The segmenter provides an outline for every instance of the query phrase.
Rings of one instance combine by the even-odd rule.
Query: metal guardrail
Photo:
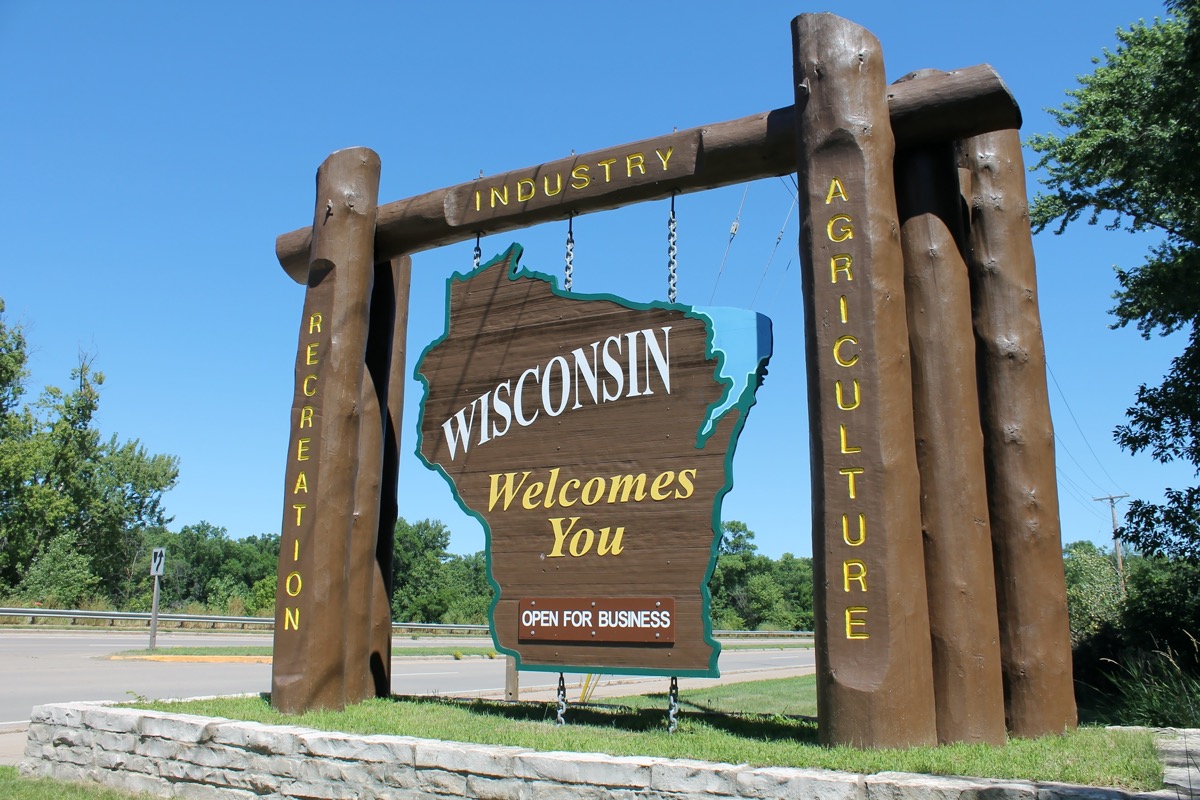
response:
[[[68,619],[72,625],[77,620],[104,620],[112,627],[118,622],[143,622],[148,626],[152,615],[148,612],[95,611],[30,608],[0,608],[0,617],[28,618],[31,625],[39,618],[54,619]],[[168,623],[208,625],[214,629],[217,625],[238,626],[244,629],[248,626],[273,628],[275,620],[271,617],[260,617],[181,614],[160,612],[158,616],[159,624]],[[450,633],[468,633],[489,634],[489,625],[415,623],[393,622],[393,631],[424,631]],[[730,638],[740,637],[753,638],[811,638],[813,633],[805,631],[744,631],[716,630],[714,636]]]

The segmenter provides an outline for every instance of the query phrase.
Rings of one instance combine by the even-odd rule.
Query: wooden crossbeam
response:
[[[379,206],[375,239],[375,258],[380,260],[580,214],[795,172],[795,105],[602,150],[437,190]],[[957,139],[1021,126],[1020,109],[1008,88],[991,66],[985,64],[894,84],[888,88],[887,101],[897,147]],[[276,254],[287,274],[301,284],[307,281],[312,228],[308,226],[277,237]]]

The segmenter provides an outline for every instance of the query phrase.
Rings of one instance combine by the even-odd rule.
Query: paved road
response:
[[[196,663],[108,660],[108,654],[146,647],[146,633],[13,630],[0,633],[0,729],[23,727],[34,704],[83,700],[125,700],[137,695],[152,698],[164,698],[260,692],[270,689],[270,664]],[[403,694],[472,694],[502,692],[504,685],[504,659],[433,659],[397,658],[393,664],[393,691]],[[811,672],[814,657],[811,649],[725,650],[719,663],[723,674],[792,669]],[[270,635],[181,632],[160,632],[158,642],[161,647],[188,645],[270,644]],[[520,676],[522,696],[552,689],[558,679],[555,673],[525,671]],[[442,644],[430,639],[396,639],[396,646]],[[454,639],[461,646],[490,646],[490,639]]]

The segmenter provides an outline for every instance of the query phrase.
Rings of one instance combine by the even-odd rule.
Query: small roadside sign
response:
[[[164,573],[165,557],[165,547],[155,547],[152,552],[150,571],[150,576],[162,576]]]

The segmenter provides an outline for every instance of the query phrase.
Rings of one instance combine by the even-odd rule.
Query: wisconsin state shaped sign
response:
[[[720,539],[722,498],[731,487],[734,447],[772,352],[770,319],[748,310],[700,308],[666,303],[639,304],[608,295],[579,295],[558,290],[552,278],[517,267],[523,249],[517,245],[473,272],[448,279],[448,331],[420,356],[415,372],[424,385],[418,451],[425,464],[445,476],[460,506],[484,525],[489,576],[495,589],[490,621],[497,650],[517,657],[519,669],[716,677],[719,646],[712,637],[707,583],[715,564]]]

